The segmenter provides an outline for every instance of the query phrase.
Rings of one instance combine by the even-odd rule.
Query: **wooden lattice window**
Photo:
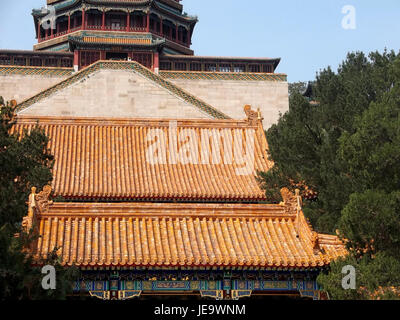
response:
[[[46,58],[44,64],[45,66],[50,67],[57,67],[58,65],[58,60],[55,58]]]
[[[249,71],[254,73],[258,73],[262,70],[260,70],[260,65],[250,65],[249,67]]]
[[[190,63],[190,71],[202,71],[202,64],[197,62],[192,62],[194,63]]]
[[[219,67],[219,71],[222,72],[231,72],[231,65],[229,64],[220,64]]]
[[[26,64],[26,58],[22,57],[14,57],[14,65],[25,66]]]
[[[217,68],[216,64],[206,64],[205,66],[205,70],[209,72],[216,72],[217,70]]]
[[[151,68],[152,66],[152,54],[150,53],[133,53],[133,57],[132,55],[133,60],[138,62],[144,66],[148,68]]]
[[[186,62],[175,62],[175,70],[180,71],[185,71],[187,70],[187,66]]]
[[[160,70],[172,70],[171,62],[160,62]]]
[[[71,59],[67,59],[65,58],[61,60],[61,67],[72,67],[73,65],[73,60]]]
[[[29,65],[32,66],[42,66],[42,59],[38,57],[33,57],[29,59]]]
[[[238,73],[245,72],[246,69],[244,64],[240,64],[238,65],[234,65],[233,70],[233,71]]]
[[[99,60],[100,60],[100,52],[96,51],[81,51],[80,54],[80,63],[81,67],[87,66]]]
[[[267,73],[271,73],[273,72],[273,68],[271,64],[264,64],[263,67],[263,72]]]
[[[0,56],[0,65],[11,65],[11,57],[7,56]]]

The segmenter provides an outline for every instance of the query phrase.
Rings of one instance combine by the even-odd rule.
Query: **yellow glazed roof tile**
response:
[[[325,266],[338,257],[346,254],[345,248],[336,236],[318,234],[318,247],[310,237],[313,233],[302,213],[287,213],[284,206],[260,204],[193,204],[129,203],[53,203],[48,209],[37,214],[40,237],[37,242],[35,253],[38,257],[45,257],[58,245],[63,265],[140,267],[144,266],[175,267],[233,267],[266,267],[309,268]]]
[[[266,139],[262,127],[243,120],[184,120],[176,122],[176,129],[171,129],[169,120],[111,119],[44,117],[34,118],[19,116],[12,130],[21,133],[24,129],[31,130],[37,123],[50,138],[49,149],[55,158],[52,187],[55,195],[71,200],[112,200],[125,201],[143,200],[156,201],[164,200],[219,201],[255,201],[264,200],[265,196],[256,179],[256,171],[268,171],[273,165],[268,159]],[[254,132],[254,145],[254,159],[249,158],[255,165],[246,171],[246,152],[250,151],[244,144]],[[177,138],[189,131],[190,139],[174,144],[169,134],[174,130]],[[148,140],[154,132],[161,132],[160,139]],[[148,160],[149,154],[156,157],[155,164]],[[225,141],[232,141],[232,146],[225,149]],[[165,144],[160,143],[165,140]]]

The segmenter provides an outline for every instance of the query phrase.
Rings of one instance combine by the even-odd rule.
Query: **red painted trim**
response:
[[[149,32],[150,30],[150,13],[147,13],[146,29],[146,32]]]
[[[41,42],[41,34],[40,30],[41,32],[41,26],[39,18],[38,21],[38,26],[37,30],[38,34],[38,42]]]
[[[126,25],[127,23],[126,30],[128,33],[130,29],[130,14],[128,11],[127,16],[127,21]]]
[[[85,18],[86,14],[85,13],[85,9],[82,9],[82,22],[81,29],[84,30],[85,28],[85,22],[86,24]]]
[[[74,66],[77,65],[79,66],[79,52],[80,51],[76,50],[74,52]]]
[[[157,52],[155,52],[153,56],[153,70],[154,72],[157,67],[159,70],[159,53]]]

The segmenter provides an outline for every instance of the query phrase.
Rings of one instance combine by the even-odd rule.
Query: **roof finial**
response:
[[[37,194],[35,198],[37,202],[37,206],[40,213],[41,213],[48,210],[49,205],[50,205],[54,202],[50,200],[49,200],[51,192],[52,192],[52,187],[49,185],[45,185],[43,188],[43,190]]]
[[[33,225],[34,213],[34,209],[36,206],[36,198],[35,200],[36,194],[36,187],[32,187],[31,190],[31,192],[28,199],[28,215],[25,217],[23,217],[22,226],[25,232],[28,233],[31,229]]]
[[[244,111],[247,116],[247,120],[250,125],[257,125],[259,115],[257,111],[252,110],[252,107],[249,105],[245,105],[244,110]]]

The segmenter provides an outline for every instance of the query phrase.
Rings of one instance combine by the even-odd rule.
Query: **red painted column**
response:
[[[129,32],[130,30],[130,12],[128,12],[127,17],[127,22],[126,31]]]
[[[69,14],[68,17],[68,29],[67,33],[70,33],[71,22],[71,18]]]
[[[153,62],[153,70],[157,75],[159,72],[159,53],[157,52],[155,52],[153,56],[154,61]]]
[[[160,18],[160,35],[163,35],[163,20],[164,19]]]
[[[106,52],[105,51],[101,51],[100,54],[100,60],[106,60]]]
[[[47,41],[48,35],[48,29],[45,29],[45,38]]]
[[[105,11],[103,11],[102,14],[102,30],[105,30]]]
[[[41,42],[41,28],[40,19],[38,19],[38,26],[37,30],[38,36],[38,42]]]
[[[85,20],[86,13],[85,15],[85,10],[83,7],[82,12],[82,22],[81,29],[83,30],[85,29],[85,25],[86,21],[85,22],[86,18]]]
[[[53,27],[51,24],[51,28],[49,29],[51,29],[50,36],[52,39],[54,35],[53,31]]]
[[[147,15],[146,26],[146,32],[150,32],[150,14],[148,11]]]
[[[79,52],[80,51],[76,50],[74,52],[74,67],[75,71],[78,71],[79,67]]]
[[[188,29],[186,35],[187,39],[186,37],[187,43],[187,47],[190,47],[190,43],[191,45],[190,40],[190,32]]]
[[[179,39],[178,40],[179,35],[178,30],[178,25],[176,25],[176,40],[174,41],[178,41]]]

